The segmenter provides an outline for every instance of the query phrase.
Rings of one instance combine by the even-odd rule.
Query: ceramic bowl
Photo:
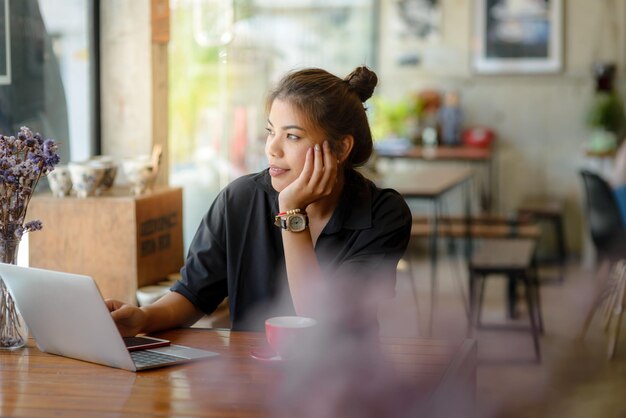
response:
[[[89,161],[90,164],[96,167],[102,168],[104,171],[103,177],[101,183],[97,187],[100,192],[105,191],[111,189],[115,181],[118,169],[118,167],[113,157],[109,156],[93,156]]]
[[[146,306],[151,304],[155,302],[159,299],[166,294],[170,292],[169,286],[157,285],[152,285],[148,286],[144,286],[137,289],[136,296],[137,300],[140,307]]]
[[[68,165],[57,165],[47,176],[48,182],[53,196],[58,197],[64,197],[69,195],[71,191],[72,187],[72,182]]]
[[[131,192],[135,195],[141,195],[151,190],[156,179],[156,172],[151,159],[147,156],[142,156],[138,157],[125,159],[122,163],[122,168],[125,175],[131,186]]]
[[[104,174],[104,169],[100,167],[96,167],[87,162],[70,162],[68,166],[74,190],[78,198],[83,198],[96,195],[97,187],[102,181]]]

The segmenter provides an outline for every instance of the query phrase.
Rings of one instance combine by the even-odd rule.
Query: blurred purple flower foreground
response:
[[[39,133],[34,134],[26,127],[22,127],[16,137],[0,135],[0,262],[9,263],[15,263],[19,243],[24,233],[41,229],[43,224],[37,220],[24,223],[25,217],[29,202],[41,177],[48,174],[60,160],[57,151],[57,145],[53,139],[43,139]],[[0,349],[15,349],[23,346],[28,336],[28,331],[15,306],[14,302],[0,277]]]
[[[0,240],[18,240],[27,232],[42,229],[42,223],[37,220],[24,223],[27,208],[33,193],[41,177],[47,175],[60,161],[55,140],[51,139],[45,139],[38,133],[33,134],[29,128],[23,126],[16,136],[8,136],[0,135]]]

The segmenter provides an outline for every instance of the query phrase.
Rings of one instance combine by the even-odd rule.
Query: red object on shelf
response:
[[[495,134],[493,130],[489,128],[483,127],[473,127],[466,129],[463,133],[463,143],[468,146],[475,147],[480,147],[485,148],[490,147],[495,139]]]

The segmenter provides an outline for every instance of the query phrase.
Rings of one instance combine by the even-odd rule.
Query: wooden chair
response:
[[[564,222],[564,202],[558,198],[539,197],[527,198],[518,209],[518,216],[534,219],[541,225],[547,223],[551,225],[551,230],[553,231],[556,244],[555,255],[536,260],[539,265],[557,264],[559,269],[558,281],[562,282],[564,278],[565,264],[567,256]],[[541,241],[545,239],[543,231]]]
[[[596,299],[585,320],[581,334],[581,339],[585,337],[586,333],[591,322],[594,317],[599,310],[603,309],[603,327],[608,336],[608,341],[607,356],[609,360],[614,359],[622,319],[625,300],[626,288],[626,260],[622,259],[615,263],[608,276],[602,290]],[[608,263],[607,261],[599,271],[606,270]]]
[[[543,324],[538,282],[533,259],[536,243],[534,239],[491,239],[482,241],[481,245],[472,256],[469,266],[470,306],[469,328],[470,332],[481,326],[480,319],[486,279],[494,275],[503,275],[509,278],[522,283],[525,287],[525,294],[535,354],[537,361],[541,361],[541,357],[539,341],[539,336],[543,331]]]
[[[473,239],[488,238],[528,238],[537,239],[541,235],[541,231],[536,223],[532,222],[531,218],[523,217],[517,217],[513,218],[496,215],[477,215],[468,220],[461,216],[457,217],[439,217],[437,231],[438,235],[442,237],[455,238],[464,238],[468,237]],[[411,236],[424,238],[429,237],[433,232],[433,228],[431,220],[427,217],[423,216],[413,216],[413,222]]]
[[[521,216],[513,217],[494,214],[480,214],[467,219],[463,216],[442,216],[438,218],[437,235],[442,238],[455,239],[464,239],[470,242],[466,252],[468,259],[476,240],[522,238],[536,240],[541,236],[541,230],[531,217]],[[411,234],[411,238],[431,238],[433,234],[433,223],[431,217],[416,215],[413,219]],[[510,318],[515,318],[516,281],[512,276],[509,281],[509,314]],[[461,295],[465,304],[466,312],[469,316],[469,305],[461,287]],[[413,278],[412,270],[409,264],[409,272]]]

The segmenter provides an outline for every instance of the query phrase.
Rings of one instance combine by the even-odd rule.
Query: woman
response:
[[[287,74],[268,98],[267,140],[265,147],[269,168],[259,173],[244,176],[234,181],[220,193],[203,219],[191,245],[185,265],[181,270],[181,280],[173,286],[170,293],[148,307],[138,308],[108,299],[107,304],[122,335],[127,336],[193,324],[204,314],[210,314],[227,295],[233,330],[262,330],[265,319],[271,316],[296,314],[314,317],[328,308],[329,300],[314,290],[317,284],[330,284],[338,289],[347,283],[359,290],[369,284],[381,283],[390,288],[394,288],[396,266],[408,243],[411,225],[411,215],[405,202],[396,191],[379,189],[353,169],[367,161],[372,151],[372,139],[363,104],[372,94],[378,79],[374,73],[365,67],[359,67],[343,80],[321,69],[307,69]],[[375,321],[376,311],[367,320]]]

